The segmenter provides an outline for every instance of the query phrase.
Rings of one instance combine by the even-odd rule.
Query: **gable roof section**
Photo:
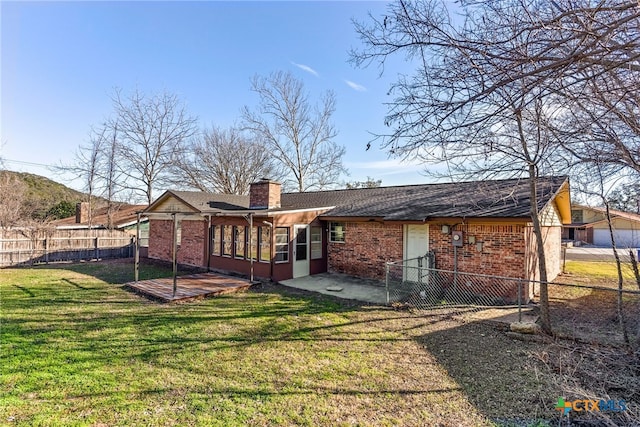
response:
[[[610,208],[610,212],[612,219],[619,218],[625,219],[632,222],[636,222],[640,225],[640,215],[628,212],[611,209]],[[605,215],[604,219],[587,223],[582,224],[588,226],[590,225],[602,223],[607,221],[606,218],[606,208],[602,207],[594,207],[582,205],[574,205],[574,209],[580,209],[589,210]]]
[[[208,193],[196,191],[180,191],[168,190],[148,207],[144,212],[160,212],[164,213],[173,212],[183,212],[183,210],[178,210],[176,205],[169,207],[166,202],[173,198],[190,211],[204,213],[214,213],[228,211],[233,211],[248,210],[249,202],[249,196],[244,196],[232,195]]]
[[[295,193],[282,193],[281,198],[281,208],[265,210],[249,210],[249,196],[226,195],[189,191],[167,191],[148,208],[146,212],[169,212],[162,209],[163,203],[172,197],[179,201],[189,211],[210,214],[230,212],[238,213],[247,212],[275,213],[279,212],[312,209],[328,209],[319,216],[327,218],[349,217],[356,218],[374,218],[392,221],[422,221],[432,218],[529,218],[529,185],[527,179],[513,179],[509,180],[477,181],[429,184]],[[565,191],[563,198],[567,206],[560,209],[564,222],[567,211],[570,221],[570,211],[568,203],[568,181],[566,177],[541,177],[538,181],[538,202],[540,211]]]

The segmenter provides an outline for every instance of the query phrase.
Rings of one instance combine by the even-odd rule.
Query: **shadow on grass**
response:
[[[530,357],[530,352],[536,349],[538,344],[513,340],[489,325],[477,322],[460,324],[456,327],[432,332],[418,337],[418,341],[428,349],[454,380],[463,387],[471,403],[488,418],[507,425],[511,422],[526,420],[527,423],[514,425],[536,425],[537,420],[554,419],[554,405],[559,393],[535,367],[535,363]]]
[[[4,373],[15,378],[32,378],[22,389],[46,392],[59,377],[62,384],[91,384],[91,396],[109,392],[122,393],[118,387],[105,388],[101,385],[106,372],[115,378],[131,376],[141,391],[149,388],[143,373],[128,371],[143,368],[161,377],[167,372],[177,373],[185,378],[205,378],[212,375],[211,367],[219,363],[244,364],[250,374],[255,354],[271,358],[264,362],[274,375],[280,373],[280,352],[297,351],[305,363],[312,363],[328,349],[337,348],[337,353],[328,362],[328,373],[354,350],[376,355],[380,348],[393,351],[394,345],[420,353],[424,347],[460,386],[436,385],[429,391],[430,378],[414,383],[368,390],[367,381],[376,381],[374,369],[359,385],[326,387],[312,375],[296,390],[276,376],[276,385],[267,389],[259,385],[211,386],[201,392],[234,396],[285,395],[289,394],[396,395],[444,394],[463,390],[471,403],[490,419],[522,414],[531,419],[553,412],[553,401],[559,394],[537,379],[527,354],[535,345],[512,340],[485,325],[456,323],[452,318],[467,310],[451,310],[444,314],[417,316],[413,313],[382,308],[329,296],[273,285],[263,285],[247,292],[178,304],[156,304],[113,285],[125,284],[131,263],[86,263],[60,266],[53,269],[91,276],[97,281],[62,274],[58,277],[23,280],[3,294],[2,343],[12,360],[4,366]],[[69,396],[82,395],[82,387],[73,385],[65,391]],[[153,266],[144,275],[171,273]],[[172,389],[161,386],[156,393],[171,395]],[[416,339],[421,348],[399,345]],[[189,383],[188,388],[197,392],[200,383]],[[410,365],[399,364],[401,369],[412,369]],[[438,326],[443,322],[451,322],[444,329]],[[43,269],[45,277],[51,271]]]
[[[132,359],[152,361],[170,354],[183,354],[193,348],[204,346],[210,351],[246,347],[268,343],[325,340],[346,340],[340,336],[339,328],[360,323],[334,318],[329,324],[319,325],[312,316],[339,315],[363,308],[359,303],[301,291],[290,293],[281,286],[265,285],[249,292],[178,304],[156,304],[118,287],[107,286],[102,282],[119,284],[130,264],[109,262],[60,265],[34,268],[28,271],[22,270],[31,277],[41,272],[43,277],[36,281],[29,279],[28,284],[13,284],[14,292],[3,292],[3,342],[10,346],[16,357],[28,360],[33,353],[49,352],[52,345],[63,345],[62,352],[69,350],[73,353],[72,362],[81,370],[110,363],[120,364]],[[34,368],[28,363],[9,368],[11,373],[28,373]],[[65,277],[64,270],[89,276],[99,280],[85,282],[79,276]],[[53,277],[51,270],[62,271],[61,277]],[[52,355],[50,365],[56,365],[57,356]],[[146,270],[146,275],[151,275],[157,270]],[[47,358],[42,358],[37,363],[46,364]]]
[[[336,387],[324,387],[316,386],[312,389],[286,390],[271,391],[264,388],[245,389],[236,387],[213,389],[209,387],[201,389],[192,389],[191,393],[206,395],[210,397],[213,395],[220,395],[230,397],[241,397],[258,398],[264,396],[321,395],[371,396],[375,397],[378,396],[397,395],[399,397],[413,395],[421,395],[446,394],[463,390],[458,387],[439,389],[387,389],[371,391],[372,390],[351,389]],[[156,388],[144,390],[137,392],[142,395],[175,395],[181,391],[170,388]],[[81,394],[67,396],[70,398],[92,398],[97,395],[106,396],[117,394],[121,392],[105,392],[103,393]]]
[[[30,290],[23,286],[17,285],[14,284],[13,286],[18,289],[25,293],[28,296],[32,298],[36,297],[36,295]]]

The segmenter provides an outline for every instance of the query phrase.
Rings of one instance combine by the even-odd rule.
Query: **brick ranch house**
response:
[[[150,218],[148,257],[171,262],[173,255],[174,225],[177,237],[177,263],[278,281],[326,272],[344,273],[365,278],[384,280],[386,262],[413,258],[433,252],[437,269],[452,270],[456,263],[458,271],[479,273],[534,280],[538,278],[536,244],[529,214],[530,206],[529,188],[527,180],[505,180],[432,184],[296,193],[281,193],[281,184],[264,179],[251,185],[249,196],[223,195],[200,192],[166,191],[144,211]],[[538,181],[538,204],[543,227],[549,280],[554,279],[561,270],[561,225],[571,223],[569,183],[567,177],[543,177]]]

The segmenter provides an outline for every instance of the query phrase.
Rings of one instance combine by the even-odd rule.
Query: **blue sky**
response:
[[[364,151],[372,132],[382,132],[389,86],[398,73],[413,71],[399,57],[380,78],[378,68],[356,69],[347,62],[349,48],[360,46],[351,19],[367,20],[367,13],[383,15],[387,4],[382,2],[2,2],[1,7],[1,99],[0,154],[9,169],[45,175],[76,188],[81,186],[80,182],[37,165],[54,165],[71,161],[78,146],[86,141],[91,126],[99,124],[111,111],[110,95],[117,86],[127,93],[137,88],[147,93],[166,91],[178,94],[186,103],[189,112],[197,116],[202,126],[228,126],[239,120],[241,106],[255,106],[258,98],[249,90],[251,77],[279,70],[289,71],[302,80],[312,99],[317,99],[324,90],[333,90],[337,97],[337,109],[333,118],[339,134],[335,141],[348,148],[344,161],[351,174],[345,180],[364,180],[368,176],[382,180],[384,185],[426,182],[420,167],[391,161],[375,142],[370,151]]]

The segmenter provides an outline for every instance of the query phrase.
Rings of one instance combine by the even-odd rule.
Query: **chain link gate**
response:
[[[516,305],[528,302],[530,294],[530,283],[522,279],[460,272],[456,271],[440,270],[434,268],[434,254],[430,252],[421,257],[394,262],[386,263],[386,278],[387,304],[402,303],[421,309],[437,306],[457,305],[472,306],[497,306]]]

